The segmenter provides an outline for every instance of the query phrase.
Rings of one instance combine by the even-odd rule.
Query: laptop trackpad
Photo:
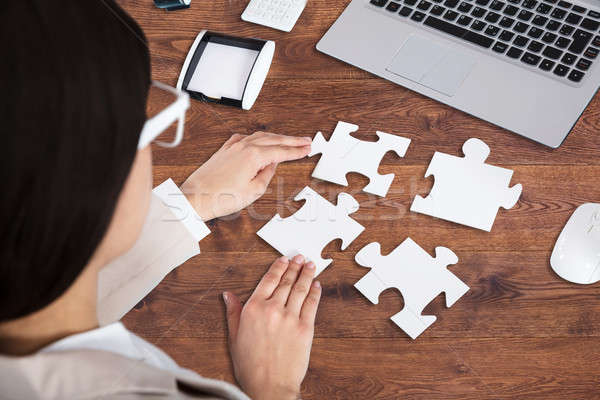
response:
[[[456,48],[448,46],[436,41],[413,34],[407,40],[395,56],[386,70],[393,73],[418,83],[449,96],[453,96],[465,80],[477,62],[475,57]]]

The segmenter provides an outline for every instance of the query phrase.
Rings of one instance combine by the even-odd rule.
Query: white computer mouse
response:
[[[600,204],[586,203],[577,208],[565,226],[556,243],[552,253],[550,262],[553,269],[559,276],[568,281],[580,284],[590,284],[600,281]]]

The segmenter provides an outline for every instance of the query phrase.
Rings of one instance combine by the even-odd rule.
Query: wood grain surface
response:
[[[153,78],[174,85],[188,49],[197,33],[203,29],[230,34],[276,40],[276,53],[266,83],[252,111],[195,102],[187,113],[185,139],[178,149],[154,148],[155,184],[170,176],[179,184],[232,134],[265,130],[292,135],[312,136],[319,129],[328,137],[339,119],[360,125],[357,137],[372,140],[374,130],[398,133],[413,140],[405,159],[386,154],[379,172],[397,174],[388,196],[381,199],[360,191],[368,179],[351,173],[347,189],[315,180],[310,176],[318,157],[281,165],[266,195],[242,213],[210,222],[212,234],[200,242],[202,253],[168,275],[162,283],[123,319],[127,327],[165,350],[182,365],[207,376],[234,381],[226,344],[227,332],[221,294],[226,289],[246,299],[277,253],[254,233],[274,214],[290,215],[301,206],[292,197],[308,184],[333,202],[342,190],[353,194],[362,206],[354,216],[367,230],[342,253],[339,240],[331,242],[322,253],[335,261],[320,277],[324,290],[317,320],[311,363],[302,391],[304,399],[599,399],[600,391],[600,285],[578,286],[559,279],[548,264],[555,240],[574,209],[584,202],[600,202],[600,99],[595,97],[561,148],[551,150],[317,52],[314,46],[344,8],[349,0],[310,0],[292,33],[284,33],[241,21],[240,17],[247,1],[193,0],[191,9],[168,13],[155,8],[150,0],[121,0],[121,4],[144,28],[152,57]],[[451,308],[447,308],[442,294],[424,310],[439,319],[414,342],[388,319],[404,306],[400,293],[392,288],[382,294],[379,305],[373,305],[352,286],[369,270],[354,263],[354,254],[365,244],[378,240],[385,254],[409,236],[432,254],[436,246],[450,247],[461,260],[449,268],[472,289]],[[434,178],[423,178],[434,150],[460,155],[463,141],[476,136],[489,144],[492,150],[488,162],[515,170],[512,182],[524,184],[523,196],[512,210],[501,209],[490,234],[408,211],[415,194],[427,195]]]

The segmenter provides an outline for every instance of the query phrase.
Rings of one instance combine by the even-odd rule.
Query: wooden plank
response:
[[[597,339],[585,338],[575,341],[569,338],[493,339],[462,339],[444,340],[440,339],[411,342],[393,339],[316,339],[313,345],[311,363],[302,391],[302,399],[407,399],[411,400],[456,399],[582,399],[591,400],[600,398],[597,376],[589,371],[595,371],[600,361],[600,352]],[[165,349],[182,365],[200,372],[204,375],[234,382],[225,339],[199,340],[195,338],[148,338]]]
[[[597,301],[600,291],[600,285],[582,286],[567,283],[559,279],[548,265],[549,254],[545,252],[524,252],[518,253],[457,251],[460,262],[449,269],[470,287],[470,291],[450,308],[446,308],[444,297],[440,296],[426,308],[423,315],[437,315],[438,319],[418,340],[434,338],[494,337],[600,337],[600,305]],[[146,337],[176,337],[217,338],[226,336],[224,307],[220,294],[225,290],[233,291],[244,300],[249,297],[259,279],[276,256],[275,252],[257,252],[254,248],[247,251],[204,253],[174,271],[145,299],[125,317],[125,322]],[[398,290],[390,289],[382,294],[379,305],[373,305],[352,286],[369,270],[355,263],[353,259],[354,251],[328,253],[335,261],[319,277],[324,289],[317,322],[316,337],[341,338],[361,337],[394,338],[401,341],[410,340],[389,318],[403,308],[403,302]],[[418,240],[431,254],[436,243],[422,235]],[[384,253],[391,251],[391,246],[383,246]]]
[[[350,246],[350,252],[371,241],[378,241],[389,248],[410,234],[416,241],[431,240],[432,246],[445,245],[455,250],[508,251],[551,251],[558,234],[576,207],[583,203],[600,198],[600,188],[597,184],[597,178],[600,174],[600,166],[506,166],[515,170],[513,183],[521,183],[524,189],[521,199],[515,207],[509,210],[500,209],[492,231],[488,233],[409,211],[410,206],[416,194],[427,195],[434,180],[424,178],[426,166],[402,165],[405,160],[395,161],[400,165],[386,165],[380,169],[384,173],[394,172],[396,176],[387,198],[379,198],[361,191],[368,181],[363,177],[350,175],[350,187],[343,187],[309,178],[315,162],[311,159],[281,165],[265,196],[241,213],[211,222],[213,233],[202,242],[204,251],[234,251],[251,248],[264,251],[270,249],[254,233],[276,213],[285,217],[294,213],[302,204],[293,201],[293,197],[307,184],[334,203],[339,192],[346,191],[354,196],[360,202],[361,208],[352,216],[365,226],[367,230]],[[162,167],[155,167],[154,176],[156,185],[170,176],[180,184],[196,167]]]
[[[477,137],[485,141],[492,148],[488,162],[493,164],[524,165],[598,165],[600,157],[600,100],[594,100],[562,147],[552,150],[432,100],[416,94],[383,80],[378,79],[367,83],[355,80],[315,81],[306,80],[268,81],[251,111],[243,111],[236,108],[193,101],[186,119],[186,130],[183,142],[176,150],[155,148],[155,161],[157,165],[197,165],[208,158],[232,133],[249,134],[259,130],[298,136],[313,136],[319,129],[327,138],[332,133],[338,120],[354,123],[361,127],[356,136],[362,139],[375,138],[374,133],[378,130],[402,135],[411,139],[412,143],[402,164],[407,163],[422,165],[428,164],[435,150],[462,157],[461,146],[469,137]],[[397,158],[389,158],[388,162],[398,163]]]

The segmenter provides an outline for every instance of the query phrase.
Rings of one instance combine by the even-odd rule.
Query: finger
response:
[[[242,307],[240,300],[234,294],[227,292],[223,292],[223,298],[226,306],[227,322],[230,340],[235,340],[238,331],[240,318]]]
[[[299,315],[303,304],[309,292],[315,273],[315,264],[312,262],[308,262],[303,266],[299,277],[292,289],[286,305],[286,307],[296,315]]]
[[[292,287],[295,283],[302,265],[304,262],[304,257],[300,255],[296,255],[289,264],[287,271],[283,275],[279,284],[273,293],[271,298],[275,301],[280,304],[285,305],[287,301]]]
[[[282,135],[266,132],[261,132],[262,134],[257,136],[251,135],[249,140],[254,144],[265,146],[277,145],[282,146],[289,146],[298,147],[310,145],[312,143],[312,139],[309,137],[302,137],[294,136]]]
[[[311,149],[310,145],[298,147],[294,146],[282,146],[275,145],[271,146],[255,146],[256,161],[259,165],[259,169],[273,163],[277,164],[282,162],[300,159],[308,155]]]
[[[277,164],[270,164],[262,169],[256,176],[252,181],[256,194],[260,197],[264,192],[268,186],[274,175],[276,171]]]
[[[322,289],[319,281],[314,281],[306,298],[302,307],[300,314],[300,319],[304,321],[312,326],[314,324],[319,303],[321,297]]]
[[[227,147],[232,145],[242,140],[247,137],[247,135],[235,134],[233,134],[223,145],[223,147]]]
[[[258,284],[251,297],[252,298],[266,299],[270,297],[279,284],[282,277],[288,267],[289,261],[287,257],[280,257],[274,262]]]

